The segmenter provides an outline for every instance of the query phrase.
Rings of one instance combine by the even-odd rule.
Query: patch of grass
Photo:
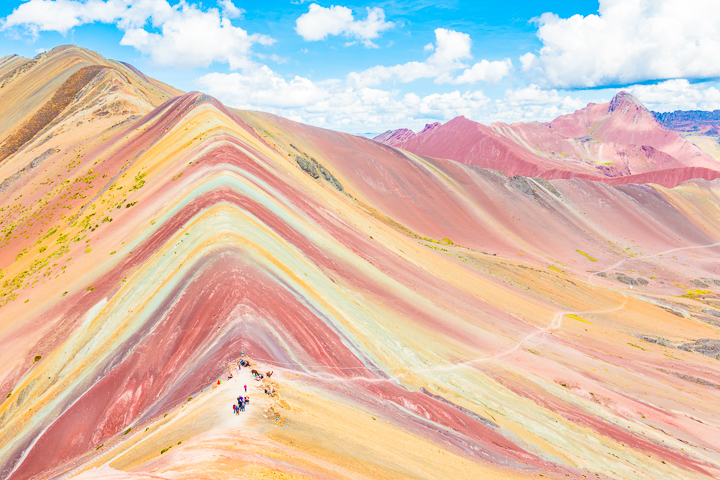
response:
[[[576,251],[581,254],[587,258],[591,261],[593,262],[597,262],[597,260],[588,254],[578,249]]]
[[[444,238],[440,240],[436,240],[426,237],[419,237],[423,240],[427,242],[436,243],[434,244],[449,245],[454,246],[455,244],[448,238]]]
[[[41,360],[42,356],[40,355],[36,355],[34,358],[34,363],[35,363]]]
[[[713,292],[708,290],[694,289],[686,289],[686,293],[681,297],[691,298],[695,296],[714,293]]]
[[[168,450],[172,448],[172,445],[162,450],[161,451],[161,455],[168,451]]]
[[[546,267],[549,269],[559,273],[566,274],[566,272],[557,267],[551,265],[551,266]]]
[[[574,314],[567,314],[566,317],[581,322],[589,324],[591,324],[592,323],[588,321],[583,319],[580,317]]]
[[[636,348],[640,349],[644,351],[648,351],[647,350],[643,348],[638,345],[628,342],[628,346],[629,345]]]
[[[123,432],[123,436],[124,435],[128,434],[131,430],[130,426],[126,431]]]

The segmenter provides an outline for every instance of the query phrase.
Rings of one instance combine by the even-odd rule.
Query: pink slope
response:
[[[691,178],[718,179],[718,163],[675,132],[663,128],[649,111],[629,93],[621,92],[608,104],[592,104],[572,114],[562,116],[547,124],[535,122],[509,125],[500,123],[488,127],[460,116],[442,125],[434,124],[417,134],[408,135],[408,130],[389,132],[377,137],[376,141],[422,155],[451,159],[466,164],[499,170],[507,176],[540,176],[547,179],[577,177],[616,184],[648,182],[671,187]]]

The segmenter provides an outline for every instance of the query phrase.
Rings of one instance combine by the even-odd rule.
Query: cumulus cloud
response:
[[[509,59],[490,62],[483,60],[469,68],[464,62],[472,57],[471,52],[472,40],[468,34],[442,28],[438,28],[434,31],[436,38],[435,44],[429,44],[424,47],[425,53],[432,52],[430,56],[423,62],[416,61],[390,66],[378,65],[358,73],[352,71],[347,77],[348,84],[357,88],[381,85],[383,82],[394,80],[403,83],[408,83],[423,78],[433,78],[436,84],[449,83],[457,84],[466,83],[476,83],[480,81],[491,83],[496,82],[504,76],[509,74],[512,64]],[[467,68],[457,79],[453,77],[456,70]]]
[[[422,78],[437,78],[438,83],[451,79],[450,74],[458,69],[467,66],[462,61],[471,57],[471,40],[468,34],[438,27],[434,32],[436,37],[435,43],[430,50],[426,44],[425,51],[432,51],[431,55],[423,62],[415,61],[388,67],[379,65],[358,73],[353,72],[348,75],[348,81],[355,86],[372,86],[379,85],[385,81],[393,79],[406,83]]]
[[[527,87],[516,89],[507,89],[502,98],[495,101],[493,112],[488,116],[488,120],[499,121],[510,123],[521,121],[548,121],[565,114],[573,112],[586,106],[586,103],[577,98],[560,95],[556,89],[545,90],[532,83]]]
[[[241,28],[233,26],[227,17],[222,17],[217,9],[201,10],[195,6],[181,3],[168,15],[164,15],[159,18],[152,17],[151,22],[153,26],[160,29],[160,33],[149,32],[142,28],[134,28],[127,30],[120,43],[134,47],[151,58],[154,64],[160,66],[199,67],[207,67],[214,61],[228,63],[231,69],[237,69],[249,66],[252,62],[249,58],[250,49],[254,43],[270,45],[275,41],[266,35],[250,34]]]
[[[14,28],[22,28],[36,39],[40,31],[56,31],[64,34],[73,28],[88,23],[98,22],[111,23],[118,19],[129,7],[123,2],[112,0],[106,1],[92,0],[85,2],[70,0],[31,0],[20,5],[1,22],[2,30],[6,30]]]
[[[648,109],[664,112],[678,110],[713,110],[720,109],[720,90],[715,86],[709,86],[705,84],[691,84],[687,79],[675,79],[652,85],[635,85],[626,89],[638,98]]]
[[[485,82],[489,84],[494,84],[498,82],[504,77],[509,75],[513,67],[510,59],[507,58],[502,61],[489,61],[484,59],[477,63],[457,77],[450,83],[459,84]]]
[[[366,87],[354,88],[338,81],[314,82],[306,78],[296,76],[290,81],[264,66],[239,73],[211,73],[200,78],[197,82],[201,89],[233,107],[269,111],[289,118],[319,126],[351,130],[374,128],[383,129],[393,125],[415,127],[431,121],[446,121],[459,115],[478,118],[491,102],[481,91],[438,93],[421,97],[413,93],[402,95],[398,92]]]
[[[230,104],[235,107],[249,109],[273,107],[285,109],[303,107],[317,103],[328,97],[328,92],[323,88],[316,85],[308,79],[297,76],[288,82],[269,68],[264,65],[260,67],[249,69],[242,73],[211,73],[198,78],[197,83],[210,94],[221,99],[230,100]]]
[[[365,20],[355,20],[352,10],[347,7],[334,5],[328,8],[315,4],[311,4],[308,11],[299,17],[296,21],[295,31],[306,41],[315,41],[322,40],[332,35],[343,35],[354,38],[360,41],[367,47],[378,48],[372,40],[378,38],[382,32],[393,27],[394,23],[385,20],[385,12],[379,7],[367,8],[367,16]],[[355,42],[349,42],[345,45],[351,45]]]
[[[2,21],[1,30],[21,29],[35,37],[42,31],[56,31],[64,34],[72,28],[85,24],[97,22],[115,24],[125,32],[120,44],[134,47],[149,57],[157,66],[196,67],[206,67],[215,61],[229,64],[231,70],[248,66],[252,63],[249,57],[254,44],[270,45],[275,41],[269,36],[249,33],[243,29],[232,25],[230,19],[241,15],[242,11],[229,0],[220,0],[222,11],[215,8],[203,10],[201,6],[182,1],[173,7],[165,0],[87,0],[30,0],[17,8]]]
[[[708,78],[720,76],[720,11],[716,0],[600,0],[598,15],[575,15],[569,18],[562,18],[552,13],[546,13],[539,17],[537,35],[543,45],[536,58],[526,55],[520,58],[524,70],[537,70],[548,85],[558,87],[591,87],[632,83],[650,80],[681,78]]]
[[[519,57],[521,64],[521,70],[526,72],[532,69],[536,65],[536,61],[537,57],[532,53],[529,52]]]
[[[245,13],[244,9],[241,9],[235,6],[232,0],[221,0],[217,3],[220,6],[224,16],[227,18],[239,18]]]

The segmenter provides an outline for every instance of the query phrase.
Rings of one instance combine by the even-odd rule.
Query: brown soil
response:
[[[60,86],[51,99],[47,102],[26,122],[6,139],[0,148],[0,163],[19,149],[53,121],[74,99],[79,92],[103,69],[110,68],[98,65],[85,66],[73,74]]]

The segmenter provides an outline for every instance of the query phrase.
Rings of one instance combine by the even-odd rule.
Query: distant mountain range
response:
[[[720,110],[708,111],[699,111],[695,110],[689,111],[681,111],[677,111],[664,113],[652,112],[655,117],[665,128],[679,132],[697,132],[704,135],[713,136],[719,135],[720,129]]]
[[[638,99],[626,92],[620,92],[608,104],[591,104],[575,113],[561,116],[548,123],[535,122],[510,124],[498,123],[486,126],[461,116],[443,124],[437,123],[429,124],[417,134],[407,129],[388,131],[376,137],[376,141],[420,155],[456,160],[462,163],[498,170],[508,176],[518,175],[546,178],[583,178],[615,184],[632,183],[656,183],[670,188],[690,178],[717,178],[720,174],[720,164],[711,149],[707,151],[682,136],[679,132],[702,132],[706,135],[713,134],[716,124],[720,126],[720,112],[676,112],[669,114],[660,114],[648,111]]]

